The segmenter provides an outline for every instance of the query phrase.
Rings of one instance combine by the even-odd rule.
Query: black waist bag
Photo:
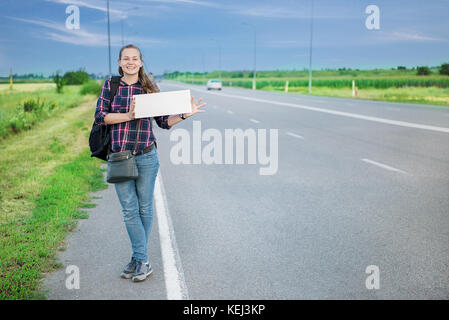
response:
[[[138,178],[138,171],[135,158],[131,150],[126,150],[128,151],[113,153],[109,154],[107,159],[108,163],[107,174],[107,183],[117,183],[130,180],[134,180]]]
[[[107,157],[108,166],[107,171],[107,183],[117,183],[126,181],[131,180],[136,180],[138,177],[138,171],[136,162],[134,154],[137,150],[140,133],[140,118],[137,125],[138,129],[137,135],[137,139],[135,144],[134,153],[132,151],[128,150],[121,152],[110,153]]]

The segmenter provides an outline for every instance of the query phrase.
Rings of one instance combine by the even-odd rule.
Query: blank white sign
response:
[[[191,99],[190,90],[179,90],[177,91],[171,91],[147,94],[133,95],[136,101],[135,110],[135,118],[142,118],[185,113],[192,113],[191,104]]]

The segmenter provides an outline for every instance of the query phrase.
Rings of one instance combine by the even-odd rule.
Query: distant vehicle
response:
[[[207,82],[207,90],[215,89],[222,90],[222,84],[221,80],[213,79],[212,79]]]

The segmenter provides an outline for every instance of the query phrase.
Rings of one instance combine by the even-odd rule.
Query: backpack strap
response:
[[[119,76],[113,76],[111,79],[110,96],[110,102],[112,105],[112,102],[116,94],[118,87],[119,86],[121,77]]]
[[[121,77],[122,76],[114,76],[111,78],[110,89],[110,105],[111,105],[116,94],[120,83]],[[111,152],[112,153],[110,140],[108,144],[108,149],[107,154],[108,156]],[[110,125],[108,125],[107,128],[108,133],[109,133],[110,127]]]

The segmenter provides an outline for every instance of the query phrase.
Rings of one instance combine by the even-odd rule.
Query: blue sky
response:
[[[311,0],[132,0],[110,0],[112,72],[116,74],[118,53],[122,43],[121,34],[122,22],[125,44],[132,43],[140,47],[143,53],[146,70],[158,74],[168,71],[210,71],[219,69],[219,44],[221,48],[221,65],[223,70],[252,70],[254,63],[254,29],[257,37],[257,70],[308,68],[309,51]],[[368,69],[379,67],[438,65],[449,60],[449,0],[314,0],[314,22],[313,69],[346,67]],[[84,68],[89,72],[108,74],[108,51],[106,15],[106,0],[2,0],[2,9],[0,13],[0,76],[7,76],[11,66],[14,73],[37,73],[52,74],[57,70],[66,71]],[[368,30],[365,25],[366,18],[365,7],[374,4],[380,8],[380,30]],[[66,28],[66,7],[72,4],[80,9],[80,30],[70,30]]]

